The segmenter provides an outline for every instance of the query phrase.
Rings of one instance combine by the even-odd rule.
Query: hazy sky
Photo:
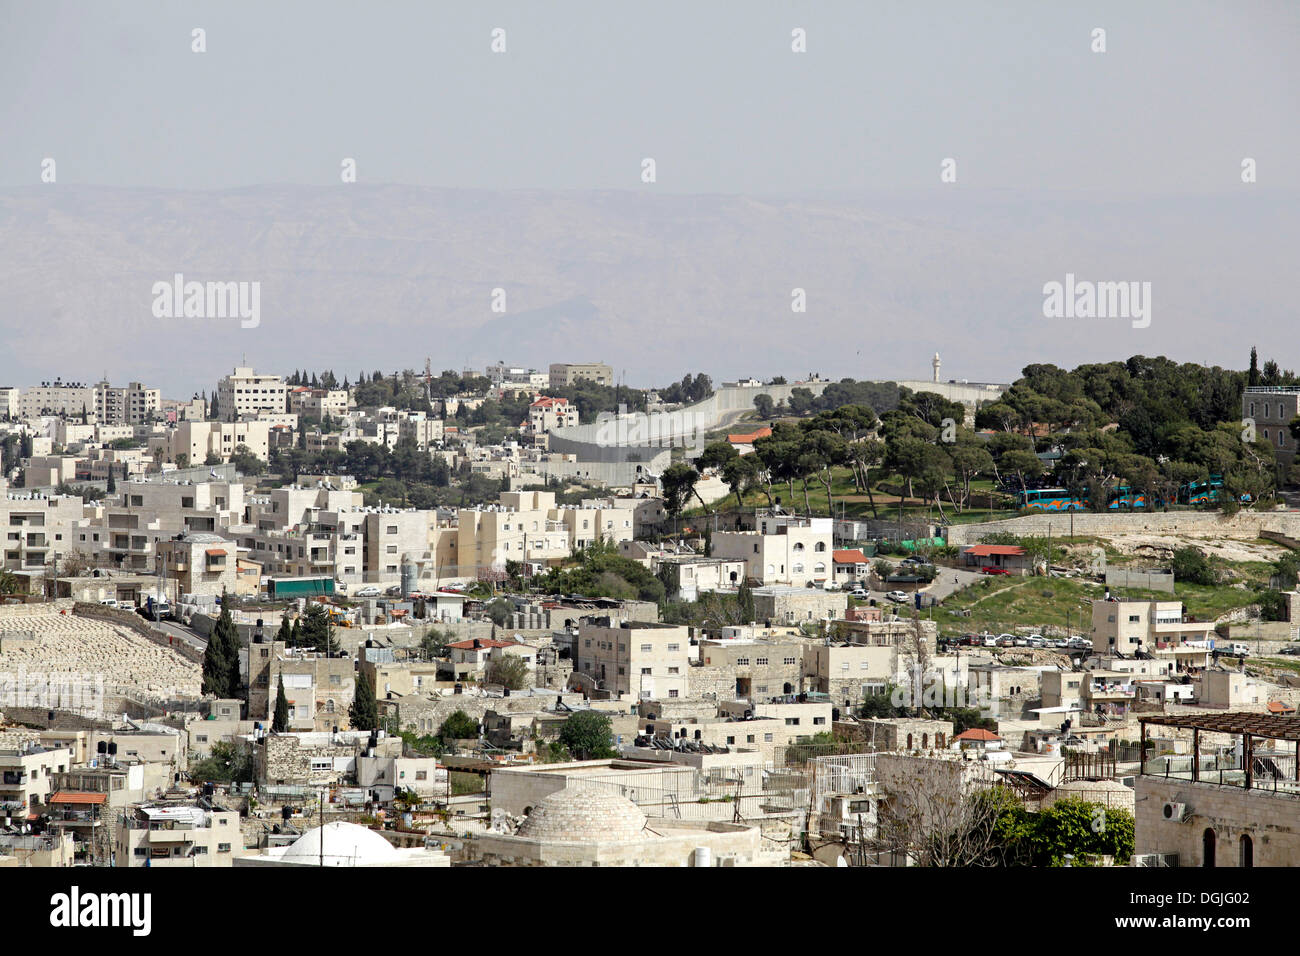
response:
[[[641,158],[657,160],[658,189],[683,192],[794,193],[938,186],[938,163],[954,156],[962,186],[1122,191],[1215,191],[1236,188],[1242,156],[1258,159],[1262,185],[1293,185],[1300,155],[1300,3],[1278,3],[844,2],[574,2],[558,0],[390,3],[278,2],[5,2],[0,3],[0,187],[37,183],[43,157],[56,158],[60,182],[207,189],[270,183],[337,184],[341,158],[354,157],[363,182],[493,188],[638,188]],[[191,53],[191,29],[206,29],[207,53]],[[807,30],[807,53],[791,53],[791,30]],[[507,53],[491,53],[491,30],[505,29]],[[1095,27],[1106,29],[1106,53],[1090,51]]]
[[[0,385],[52,378],[145,378],[178,395],[209,385],[244,354],[268,369],[438,364],[607,360],[633,384],[659,384],[696,369],[715,375],[925,376],[934,350],[945,353],[944,375],[1009,381],[1030,361],[1074,365],[1144,354],[1244,367],[1249,346],[1294,368],[1294,251],[1300,243],[1300,2],[922,2],[725,0],[460,2],[0,2],[0,345]],[[1157,313],[1151,328],[1045,321],[1041,286],[1076,271],[1088,279],[1154,282]],[[266,280],[260,328],[154,318],[151,285],[178,272],[198,280]],[[488,310],[495,286],[511,290],[509,322]],[[792,288],[808,288],[809,312],[791,316]],[[341,184],[343,159],[356,160],[360,185]],[[940,182],[944,159],[956,160],[957,183]],[[1258,183],[1242,184],[1245,157],[1256,161]],[[41,183],[43,160],[57,163],[57,183]],[[793,30],[806,30],[806,53],[791,52]],[[657,181],[641,182],[643,159],[655,159]],[[205,30],[206,53],[192,52],[194,28]],[[505,30],[506,53],[491,51],[495,29]],[[493,190],[432,196],[429,189]]]

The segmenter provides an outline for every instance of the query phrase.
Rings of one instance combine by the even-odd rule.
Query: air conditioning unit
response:
[[[1178,867],[1178,853],[1153,853],[1136,855],[1132,859],[1132,865],[1136,867]]]
[[[1173,802],[1167,802],[1163,805],[1162,812],[1162,818],[1167,821],[1172,822],[1187,822],[1190,818],[1190,809],[1186,804]]]

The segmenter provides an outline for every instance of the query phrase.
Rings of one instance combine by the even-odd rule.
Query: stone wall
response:
[[[126,627],[155,644],[168,648],[180,656],[194,663],[202,664],[203,656],[202,652],[180,640],[176,640],[166,633],[152,627],[137,614],[105,605],[76,602],[73,606],[73,613],[78,616],[100,620]]]
[[[1053,536],[1069,534],[1072,520],[1075,536],[1102,536],[1122,534],[1176,534],[1249,540],[1261,537],[1264,531],[1300,539],[1300,512],[1259,512],[1244,510],[1229,518],[1217,512],[1180,511],[1169,512],[1109,514],[1075,513],[1073,519],[1067,514],[1039,514],[1020,516],[999,521],[952,525],[948,529],[948,543],[959,546],[978,542],[988,533],[1009,533],[1019,535],[1045,536],[1050,529]]]
[[[1252,837],[1254,866],[1292,866],[1300,856],[1300,796],[1275,794],[1271,792],[1151,776],[1138,776],[1136,783],[1136,819],[1135,850],[1136,854],[1159,853],[1178,853],[1180,866],[1202,866],[1204,834],[1207,828],[1214,830],[1216,841],[1215,865],[1219,867],[1240,866],[1240,838],[1244,835]],[[1188,823],[1163,820],[1162,808],[1166,802],[1183,803],[1189,808]]]

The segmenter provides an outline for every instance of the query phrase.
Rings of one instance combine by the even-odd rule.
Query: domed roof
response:
[[[334,822],[307,831],[286,850],[280,858],[284,862],[318,865],[323,861],[323,865],[339,867],[391,863],[398,855],[395,847],[379,833],[355,824],[344,822]],[[324,830],[324,853],[322,858],[321,835]]]
[[[632,801],[604,787],[571,785],[546,797],[535,806],[517,832],[518,836],[540,841],[598,843],[635,841],[642,838],[647,818]]]

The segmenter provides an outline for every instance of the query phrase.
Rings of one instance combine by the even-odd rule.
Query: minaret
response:
[[[940,383],[940,376],[941,360],[938,352],[936,352],[932,360],[933,372],[933,379],[934,383]]]

